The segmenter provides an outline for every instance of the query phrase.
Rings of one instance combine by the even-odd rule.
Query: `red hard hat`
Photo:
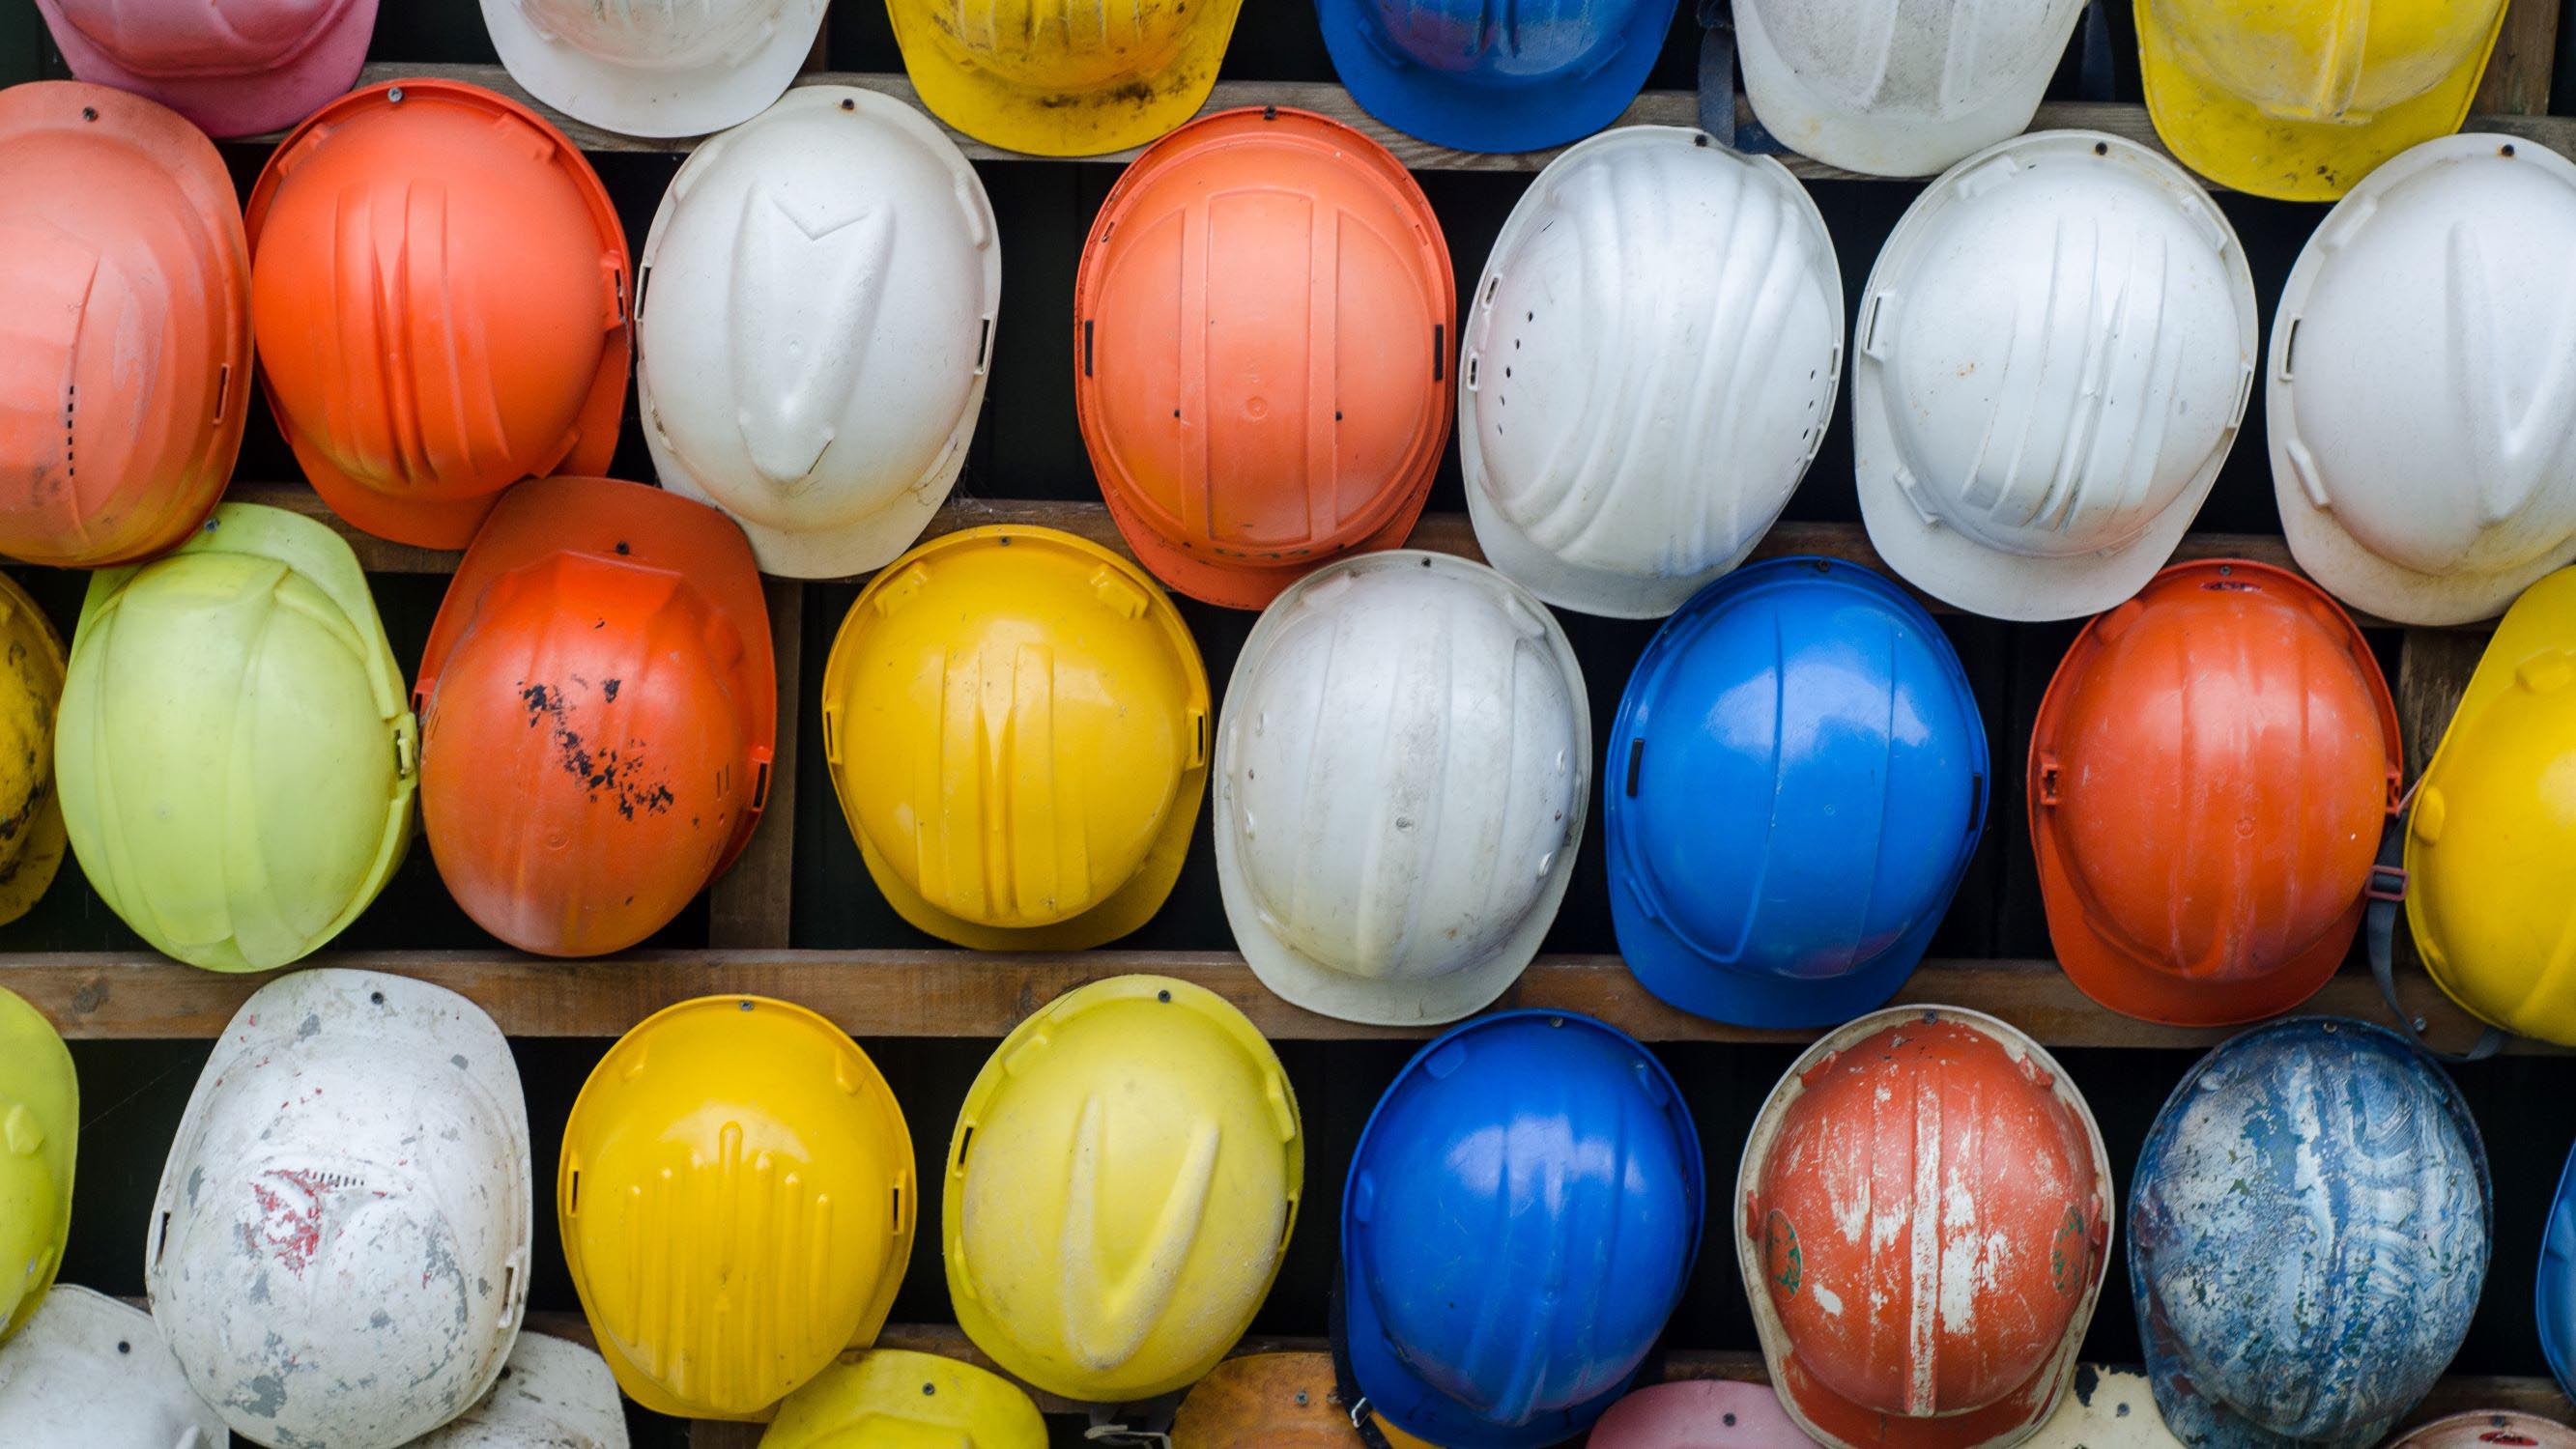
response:
[[[2094,1000],[2127,1015],[2174,1025],[2211,1026],[2255,1021],[2289,1009],[2316,992],[2341,964],[2363,914],[2373,858],[2402,786],[2399,727],[2381,666],[2351,619],[2314,584],[2280,569],[2243,561],[2201,561],[2167,567],[2134,599],[2093,619],[2077,637],[2040,704],[2029,753],[2028,812],[2052,943],[2067,975]]]
[[[1076,278],[1076,402],[1082,433],[1111,515],[1141,562],[1169,587],[1212,604],[1259,609],[1304,573],[1344,553],[1400,545],[1416,521],[1449,436],[1455,395],[1447,372],[1456,338],[1454,280],[1439,223],[1412,177],[1385,149],[1344,124],[1305,112],[1265,107],[1205,116],[1155,143],[1124,172],[1095,219]]]
[[[407,79],[351,93],[307,119],[272,155],[248,202],[254,320],[271,409],[314,487],[339,515],[372,534],[424,547],[463,548],[503,488],[530,476],[595,474],[605,469],[615,444],[629,370],[629,260],[622,228],[601,183],[577,148],[532,112],[478,86]]]
[[[126,92],[78,82],[37,82],[0,90],[0,294],[7,297],[10,337],[0,354],[0,553],[44,566],[95,567],[135,561],[174,547],[206,518],[222,494],[237,458],[250,388],[249,258],[229,176],[213,145],[176,113]]]
[[[525,483],[503,497],[469,549],[435,620],[415,689],[423,743],[421,798],[429,843],[450,893],[481,926],[516,947],[541,954],[584,957],[627,948],[668,924],[745,847],[763,805],[774,746],[776,696],[772,646],[760,580],[742,532],[717,510],[642,484],[562,476]]]

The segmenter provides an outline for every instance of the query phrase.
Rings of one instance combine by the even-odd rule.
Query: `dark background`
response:
[[[1004,239],[1004,296],[985,415],[957,490],[960,498],[1096,499],[1074,418],[1068,323],[1078,248],[1119,168],[1094,162],[979,161]],[[2032,715],[2076,624],[2019,625],[1949,614],[1941,618],[1973,679],[1991,739],[1996,785],[1989,832],[1931,952],[1936,956],[2031,958],[2048,954],[2020,787]],[[2541,1376],[2531,1297],[2541,1221],[2576,1124],[2576,1058],[2538,1056],[2477,1063],[2455,1072],[2485,1131],[2494,1170],[2495,1254],[2484,1300],[2455,1372]],[[75,1228],[61,1278],[116,1294],[139,1295],[145,1221],[166,1148],[209,1044],[74,1042],[85,1102]],[[1371,1106],[1414,1047],[1394,1042],[1280,1043],[1309,1130],[1306,1198],[1285,1268],[1253,1331],[1313,1337],[1324,1333],[1344,1168]],[[762,826],[795,831],[794,945],[821,948],[940,944],[904,925],[874,891],[836,809],[810,709],[791,723],[805,731],[795,813]],[[1658,1050],[1687,1093],[1707,1148],[1712,1204],[1725,1203],[1749,1121],[1795,1048],[1679,1043]],[[532,1309],[578,1311],[547,1209],[555,1148],[573,1098],[605,1041],[515,1041],[534,1133],[539,1205]],[[936,1183],[955,1110],[993,1043],[979,1040],[865,1041],[905,1106],[925,1183]],[[2090,1049],[2059,1052],[2100,1118],[2124,1200],[2136,1146],[2194,1052]],[[341,951],[492,946],[444,894],[426,848],[416,843],[400,876],[338,943]],[[1309,0],[1246,0],[1222,73],[1241,80],[1333,80]],[[1473,287],[1496,232],[1530,178],[1522,173],[1434,172],[1417,176],[1442,222],[1461,290]],[[494,62],[476,0],[383,0],[372,61]],[[1721,1211],[1667,1341],[1676,1348],[1758,1350]],[[1847,300],[1859,297],[1872,259],[1920,183],[1810,182],[1837,245]],[[2,950],[140,948],[69,862],[45,901],[0,935]],[[1148,949],[1231,949],[1204,819],[1170,904],[1125,944]],[[2200,531],[2278,534],[2257,387],[2238,444],[2195,525]],[[2267,321],[2291,262],[2325,207],[2218,195],[2244,244]],[[1602,734],[1650,625],[1565,614]],[[1612,952],[1597,802],[1549,951]],[[1846,394],[1788,519],[1857,523]],[[874,0],[837,0],[828,21],[828,69],[899,72],[885,12]],[[594,155],[638,249],[679,154]],[[377,600],[408,678],[445,585],[442,577],[377,576]],[[939,1259],[938,1203],[924,1202],[913,1263],[893,1313],[896,1322],[952,1322]],[[68,74],[29,3],[0,4],[0,82]],[[2139,1355],[2125,1274],[2116,1262],[2084,1349],[2090,1360],[2133,1363]],[[1253,616],[1179,600],[1220,692]],[[855,586],[813,585],[806,596],[804,677],[813,681]],[[265,481],[299,476],[264,407],[253,407],[238,476]],[[1686,3],[1649,85],[1673,90],[1693,85],[1698,41]],[[81,576],[26,569],[19,574],[68,635]],[[2111,11],[2116,100],[2139,100],[2134,34],[2126,5]],[[702,899],[652,944],[704,946],[709,923]],[[614,472],[653,477],[631,405]],[[684,1444],[684,1427],[629,1408],[640,1447]],[[2576,23],[2569,24],[2553,109],[2576,114]],[[1464,509],[1453,442],[1428,506]],[[228,143],[222,149],[246,193],[268,148]],[[2394,681],[2397,637],[2381,630],[2372,639]],[[2052,95],[2074,97],[2072,52]],[[1070,1421],[1060,1422],[1059,1443],[1080,1442]]]

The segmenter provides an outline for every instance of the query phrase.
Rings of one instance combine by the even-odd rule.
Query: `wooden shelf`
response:
[[[1083,953],[995,955],[948,949],[839,951],[750,949],[634,953],[582,961],[556,961],[507,951],[321,954],[296,967],[342,966],[386,971],[444,985],[479,1003],[510,1037],[614,1038],[663,1006],[704,995],[759,995],[791,1000],[819,1012],[858,1038],[1001,1038],[1035,1009],[1085,982],[1135,971],[1170,976],[1206,987],[1235,1004],[1274,1041],[1425,1040],[1443,1027],[1371,1027],[1310,1013],[1276,998],[1232,953],[1123,951],[1113,947]],[[28,999],[70,1039],[205,1039],[219,1034],[235,1009],[274,974],[227,974],[194,969],[148,953],[17,953],[0,958],[0,984]],[[1895,1001],[1964,1007],[1999,1016],[2051,1046],[2197,1049],[2215,1045],[2239,1028],[2166,1028],[2116,1015],[2082,995],[2053,963],[2045,960],[1930,960],[1917,969]],[[1644,990],[1616,956],[1545,956],[1493,1007],[1560,1010],[1598,1017],[1648,1042],[1804,1042],[1816,1032],[1752,1030],[1698,1018],[1669,1007]],[[2299,1010],[2384,1021],[2388,1015],[2368,974],[2347,970]],[[2400,983],[2407,1003],[2430,1022],[2455,1024],[2460,1014],[2419,971]],[[2555,1054],[2565,1049],[2517,1036],[2507,1051]],[[2473,1030],[2439,1032],[2465,1041]]]

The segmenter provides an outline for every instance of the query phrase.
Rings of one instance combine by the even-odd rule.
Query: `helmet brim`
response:
[[[537,101],[581,122],[624,135],[663,138],[705,135],[751,119],[785,92],[811,52],[828,0],[785,0],[779,7],[785,14],[768,35],[740,54],[707,66],[658,70],[618,65],[537,29],[518,0],[482,0],[481,8],[495,49],[509,74]]]

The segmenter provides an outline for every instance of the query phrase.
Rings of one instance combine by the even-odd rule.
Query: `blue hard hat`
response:
[[[1985,825],[1989,768],[1985,730],[1963,667],[1939,625],[1909,595],[1865,567],[1798,556],[1745,567],[1714,581],[1682,606],[1648,644],[1628,683],[1608,740],[1605,824],[1612,909],[1618,944],[1636,978],[1660,999],[1704,1017],[1762,1028],[1834,1026],[1885,1003],[1916,966],[1959,885]]]
[[[1343,1275],[1334,1346],[1346,1379],[1345,1402],[1366,1405],[1402,1431],[1453,1449],[1535,1449],[1582,1433],[1623,1393],[1680,1299],[1696,1257],[1705,1215],[1705,1178],[1697,1132],[1673,1081],[1647,1049],[1617,1029],[1580,1015],[1521,1010],[1472,1020],[1435,1040],[1414,1057],[1377,1105],[1356,1148],[1341,1210]]]
[[[2298,1017],[2257,1028],[2221,1044],[2186,1074],[2155,1119],[2138,1158],[2129,1212],[2129,1271],[2150,1384],[2167,1428],[2191,1449],[2285,1449],[2292,1444],[2366,1449],[2434,1386],[2465,1337],[2486,1275],[2492,1225],[2486,1150],[2465,1102],[2439,1064],[2388,1029],[2352,1020]]]
[[[1450,149],[1479,152],[1518,152],[1562,146],[1606,127],[1630,105],[1641,89],[1675,15],[1675,0],[1326,0],[1318,0],[1318,18],[1335,69],[1357,105],[1399,131]]]
[[[2537,1327],[2543,1353],[2562,1391],[2576,1398],[2576,1151],[2572,1149],[2553,1199],[2545,1227],[2536,1286]]]

